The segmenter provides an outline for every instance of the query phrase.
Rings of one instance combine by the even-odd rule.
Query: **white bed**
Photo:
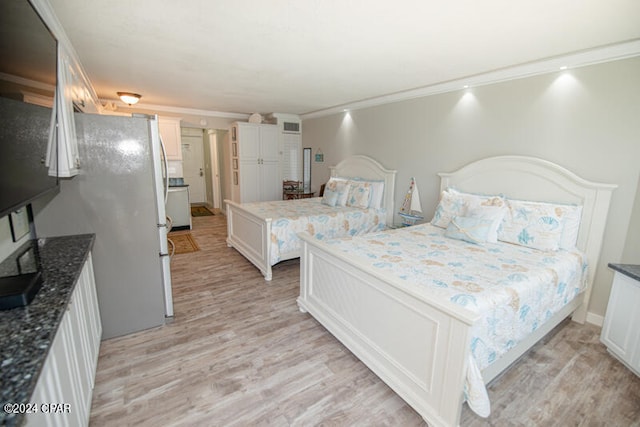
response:
[[[462,307],[420,290],[394,275],[383,272],[374,272],[370,265],[355,258],[350,260],[331,243],[303,236],[299,306],[300,310],[311,314],[424,418],[430,426],[458,426],[464,396],[464,386],[471,358],[471,329],[481,316]],[[470,164],[455,172],[440,174],[442,191],[451,186],[470,193],[503,194],[511,199],[530,200],[583,205],[577,246],[586,256],[589,266],[584,290],[531,334],[482,371],[482,378],[487,384],[565,318],[573,314],[573,320],[584,321],[602,240],[611,194],[616,186],[589,182],[553,163],[539,159],[519,156],[502,156],[481,160]]]
[[[253,205],[250,210],[248,205],[239,204],[229,200],[225,200],[227,217],[227,245],[236,249],[259,269],[268,282],[272,279],[272,238],[272,225],[280,217],[260,215]],[[369,157],[361,155],[354,155],[344,160],[337,165],[329,169],[331,177],[359,178],[367,180],[384,182],[384,190],[381,207],[384,211],[384,219],[387,224],[392,223],[394,214],[394,192],[396,171],[385,169],[380,163]],[[299,258],[301,253],[299,249],[279,253],[278,262],[289,259]],[[307,203],[304,199],[299,201],[291,200],[265,203],[275,203],[282,204],[283,208],[294,206],[296,202]]]

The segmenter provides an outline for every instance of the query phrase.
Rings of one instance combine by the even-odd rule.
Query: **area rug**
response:
[[[191,214],[193,217],[206,216],[210,216],[215,215],[205,206],[192,206],[191,209]]]
[[[169,233],[168,238],[175,246],[175,250],[174,254],[182,254],[194,252],[198,251],[199,247],[193,238],[191,233],[177,234]]]

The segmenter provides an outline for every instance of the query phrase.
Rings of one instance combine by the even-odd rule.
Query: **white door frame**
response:
[[[219,143],[217,134],[217,130],[213,129],[208,130],[210,149],[211,160],[210,158],[212,172],[211,177],[211,181],[213,196],[213,209],[222,209],[222,198],[220,174],[219,153]]]
[[[200,132],[200,136],[185,134],[181,134],[183,155],[183,176],[187,179],[187,170],[189,170],[189,174],[192,179],[196,179],[199,181],[198,186],[202,188],[201,199],[200,201],[193,181],[189,189],[190,195],[190,203],[206,203],[207,198],[206,193],[206,186],[204,172],[205,172],[204,151],[204,139],[203,130],[199,128]],[[198,152],[194,151],[199,157],[201,164],[200,170],[191,170],[186,167],[186,163],[184,162],[185,154],[185,138],[191,138],[194,140],[188,144],[193,148],[194,146]]]

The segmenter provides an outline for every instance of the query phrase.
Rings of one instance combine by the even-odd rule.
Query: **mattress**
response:
[[[547,252],[502,242],[479,245],[445,237],[443,229],[427,224],[411,227],[328,241],[333,248],[345,253],[345,257],[367,263],[372,272],[378,271],[393,275],[403,281],[417,285],[420,292],[438,297],[480,315],[480,320],[472,326],[470,343],[472,359],[467,377],[468,386],[467,397],[486,399],[486,393],[479,372],[495,361],[525,338],[585,289],[587,257],[578,250]],[[477,406],[484,403],[472,402]]]
[[[260,218],[272,220],[271,233],[270,264],[274,265],[282,260],[287,258],[286,254],[300,251],[302,245],[297,233],[304,232],[320,240],[331,239],[348,236],[354,236],[366,233],[380,231],[386,228],[386,209],[364,209],[338,206],[332,207],[321,203],[321,197],[295,200],[246,203],[241,206],[245,209]]]

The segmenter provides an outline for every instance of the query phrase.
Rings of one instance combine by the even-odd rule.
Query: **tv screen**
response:
[[[49,150],[53,155],[49,161],[56,161],[57,156],[56,121],[54,105],[55,101],[57,68],[57,41],[28,0],[1,0],[0,5],[0,217],[23,206],[46,193],[57,189],[58,181],[56,176],[50,176],[46,161]]]

